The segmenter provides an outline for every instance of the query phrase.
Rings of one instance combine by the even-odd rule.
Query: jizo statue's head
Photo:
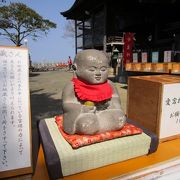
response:
[[[74,64],[76,67],[75,73],[76,73],[77,78],[84,82],[91,84],[99,84],[103,83],[107,80],[108,76],[108,73],[109,61],[105,54],[102,52],[94,49],[91,49],[87,50],[79,51],[75,58],[75,62]]]

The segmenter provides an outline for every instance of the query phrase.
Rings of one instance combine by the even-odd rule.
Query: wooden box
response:
[[[151,67],[153,72],[164,72],[164,70],[163,63],[152,63]]]
[[[147,72],[151,71],[151,63],[142,63],[141,66],[141,70],[145,72]]]
[[[163,63],[164,69],[165,74],[166,73],[170,73],[171,72],[173,63],[169,62],[167,63]]]
[[[180,63],[173,63],[172,66],[171,73],[178,74],[180,74]]]
[[[141,71],[141,63],[132,63],[132,71]]]
[[[140,76],[130,77],[128,80],[128,87],[127,110],[127,116],[134,121],[138,122],[145,127],[156,134],[157,134],[161,141],[172,139],[180,136],[180,76],[166,75],[156,75],[154,76]]]
[[[125,67],[126,71],[131,71],[132,69],[132,63],[126,63]]]

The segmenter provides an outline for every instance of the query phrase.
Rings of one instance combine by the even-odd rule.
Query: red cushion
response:
[[[72,147],[72,148],[76,149],[83,146],[93,144],[95,143],[104,141],[109,140],[116,138],[132,135],[139,134],[143,132],[142,129],[139,128],[131,124],[127,123],[124,126],[121,130],[111,131],[94,135],[80,135],[74,134],[76,135],[70,135],[64,132],[63,129],[62,124],[63,120],[63,116],[57,116],[56,115],[55,120],[57,124],[58,128],[62,135],[65,139]]]

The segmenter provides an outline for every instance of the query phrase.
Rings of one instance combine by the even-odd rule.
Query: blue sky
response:
[[[72,6],[75,1],[76,0],[6,0],[6,4],[9,4],[9,2],[21,2],[25,4],[29,7],[33,9],[43,17],[43,18],[48,19],[53,22],[57,24],[57,28],[55,29],[51,29],[47,36],[48,37],[44,36],[38,39],[37,41],[33,41],[29,38],[27,38],[29,51],[30,52],[33,63],[40,62],[66,62],[68,58],[70,55],[73,59],[75,55],[75,51],[74,40],[73,38],[64,38],[63,36],[65,29],[64,27],[67,20],[59,13],[67,10]],[[0,45],[13,45],[12,43],[8,41],[1,37],[0,38]]]

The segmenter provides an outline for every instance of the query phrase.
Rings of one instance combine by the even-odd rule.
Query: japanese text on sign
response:
[[[0,47],[0,100],[0,138],[0,172],[10,170],[28,167],[32,166],[31,165],[30,148],[30,131],[29,108],[29,89],[28,58],[28,53],[27,49],[20,48]]]
[[[163,138],[180,134],[180,83],[177,83],[173,84],[165,84],[163,90],[163,98],[162,103],[163,101],[162,107],[161,126],[160,137]]]

